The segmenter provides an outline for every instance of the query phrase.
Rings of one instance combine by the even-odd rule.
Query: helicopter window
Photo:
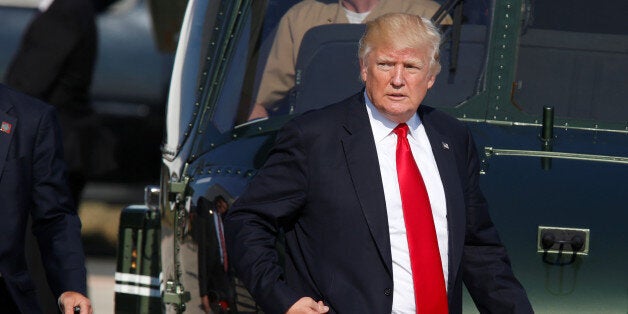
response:
[[[488,25],[489,23],[489,18],[490,0],[464,0],[463,15],[463,24]]]
[[[216,107],[213,114],[213,123],[221,133],[231,130],[233,126],[236,117],[241,95],[232,91],[237,91],[242,89],[246,67],[246,63],[248,52],[248,46],[251,29],[251,15],[247,14],[245,23],[242,29],[242,33],[237,42],[231,60],[231,64],[227,67],[226,79],[218,99]]]
[[[487,35],[487,27],[484,25],[470,24],[462,24],[460,31],[460,38],[457,42],[449,37],[445,37],[445,41],[441,46],[441,71],[437,77],[434,85],[428,93],[424,101],[425,104],[435,107],[453,107],[463,102],[480,91],[484,68],[484,62],[486,53]]]
[[[628,80],[624,74],[628,71],[628,37],[625,19],[623,15],[627,6],[625,1],[606,1],[598,3],[571,0],[567,1],[537,1],[533,3],[529,25],[521,37],[520,51],[517,68],[515,99],[529,114],[541,114],[543,106],[554,106],[556,115],[562,118],[570,118],[625,123],[628,116],[628,107],[624,105],[628,95]],[[624,10],[618,9],[623,6]]]
[[[268,8],[259,11],[266,12],[260,32],[261,36],[256,42],[256,52],[252,54],[244,83],[253,82],[250,86],[244,86],[237,116],[236,123],[241,123],[258,118],[298,113],[313,108],[305,105],[299,100],[300,95],[311,95],[318,96],[307,99],[309,103],[315,103],[316,107],[324,106],[349,96],[361,88],[357,58],[357,43],[363,31],[357,31],[343,18],[333,21],[340,11],[336,6],[329,18],[318,20],[311,16],[320,16],[325,14],[313,14],[311,10],[320,10],[324,13],[324,8],[332,7],[337,1],[311,1],[306,3],[320,6],[308,7],[300,1],[269,1]],[[342,34],[350,36],[342,40],[346,43],[332,47],[341,51],[329,50],[326,55],[333,58],[321,58],[314,55],[314,59],[304,61],[300,54],[300,48],[307,44],[315,50],[318,48],[311,44],[302,42],[306,32],[312,28],[320,25],[330,26],[335,25],[334,30],[324,34],[320,32],[315,37],[331,35]],[[408,12],[418,14],[418,7],[426,4],[417,5],[410,1],[402,4],[397,10],[388,8],[387,12]],[[428,9],[421,7],[423,14],[430,18],[440,5],[436,2],[429,2]],[[319,70],[326,67],[327,71],[314,77],[323,80],[314,82],[307,75],[312,70]],[[295,3],[300,6],[290,11],[292,19],[284,18],[284,24],[278,23],[284,14]],[[451,25],[451,17],[447,16],[443,22]],[[475,74],[469,85],[473,87],[478,70]],[[322,84],[320,89],[311,84]],[[323,38],[314,39],[323,39],[320,43],[329,42]],[[303,65],[308,68],[297,68],[298,65]],[[289,42],[283,38],[294,38]],[[342,82],[338,78],[348,78]],[[291,23],[289,29],[284,25]],[[259,107],[263,111],[258,114]],[[324,88],[330,85],[334,88]],[[284,10],[277,10],[277,6]],[[307,93],[308,89],[314,93]],[[301,30],[294,31],[295,27]],[[332,61],[331,65],[326,61]]]
[[[625,18],[625,12],[628,12],[628,1],[613,0],[594,2],[579,0],[553,0],[551,1],[532,1],[531,9],[533,16],[531,22],[533,28],[542,29],[575,32],[628,35],[628,29]]]

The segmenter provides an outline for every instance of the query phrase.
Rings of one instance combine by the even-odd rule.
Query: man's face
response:
[[[224,214],[228,209],[228,204],[223,200],[218,200],[216,204],[216,208],[217,210],[220,214]]]
[[[404,123],[415,113],[426,94],[428,89],[432,87],[435,79],[429,68],[428,49],[419,49],[407,48],[399,50],[383,45],[372,50],[361,63],[361,76],[366,86],[366,92],[369,98],[380,113],[390,120],[399,123]]]

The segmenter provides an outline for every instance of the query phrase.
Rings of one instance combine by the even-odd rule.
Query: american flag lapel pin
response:
[[[449,148],[449,147],[448,143],[442,142],[442,146],[444,150],[445,149],[448,150]]]
[[[8,122],[4,121],[3,121],[0,126],[0,132],[4,132],[5,133],[10,134],[12,129],[12,124]]]

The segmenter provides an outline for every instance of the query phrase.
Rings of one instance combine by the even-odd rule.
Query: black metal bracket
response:
[[[543,262],[550,265],[561,266],[569,265],[574,263],[578,255],[588,255],[589,229],[564,228],[556,227],[539,227],[538,244],[538,249],[542,256]],[[554,258],[549,257],[555,254]]]

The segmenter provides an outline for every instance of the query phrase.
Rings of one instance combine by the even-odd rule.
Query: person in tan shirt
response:
[[[249,115],[249,120],[267,117],[269,107],[275,102],[285,97],[294,84],[296,60],[303,36],[309,29],[320,25],[336,23],[365,23],[387,13],[401,12],[431,18],[441,6],[437,2],[430,0],[311,0],[304,0],[291,7],[281,19],[263,72],[254,105]],[[449,25],[453,22],[448,15],[441,24]]]

